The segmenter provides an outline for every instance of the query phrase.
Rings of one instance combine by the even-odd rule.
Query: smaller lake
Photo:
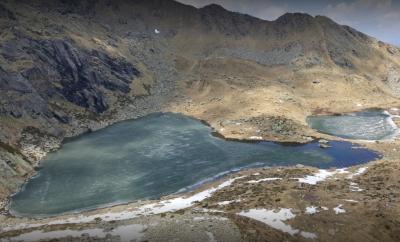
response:
[[[367,140],[380,140],[392,138],[399,130],[392,120],[390,114],[381,110],[367,110],[367,111],[338,115],[330,115],[312,116],[307,119],[307,121],[310,127],[320,132],[348,139]]]
[[[9,207],[11,214],[34,217],[48,216],[91,209],[146,199],[156,199],[166,195],[195,188],[200,184],[236,170],[244,168],[272,166],[291,166],[300,164],[322,168],[342,168],[367,162],[380,157],[377,153],[361,148],[349,142],[331,142],[332,149],[321,149],[317,142],[300,145],[286,145],[270,142],[256,142],[252,143],[229,141],[213,136],[211,128],[199,121],[182,115],[169,113],[159,113],[150,115],[140,119],[121,122],[104,129],[69,140],[56,152],[49,154],[43,162],[37,175],[28,181],[20,192],[12,197]]]

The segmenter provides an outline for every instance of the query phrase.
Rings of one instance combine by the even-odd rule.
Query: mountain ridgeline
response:
[[[18,187],[47,152],[57,147],[64,137],[71,136],[111,124],[117,121],[168,108],[170,104],[185,97],[187,87],[195,80],[207,81],[207,75],[222,75],[226,79],[232,75],[232,67],[224,61],[230,60],[236,63],[257,66],[258,70],[276,70],[295,73],[290,84],[296,87],[297,73],[302,73],[302,79],[322,72],[338,76],[356,76],[369,84],[364,86],[374,92],[383,93],[395,97],[400,96],[400,48],[376,40],[350,27],[339,25],[327,17],[296,13],[288,13],[273,21],[266,21],[247,15],[227,11],[223,7],[213,4],[199,9],[170,0],[144,0],[30,1],[26,0],[16,1],[7,0],[0,2],[0,195],[5,196]],[[240,75],[249,75],[244,71]]]

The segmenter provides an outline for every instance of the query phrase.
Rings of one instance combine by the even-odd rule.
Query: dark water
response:
[[[36,177],[32,178],[19,193],[12,197],[9,210],[14,214],[28,216],[46,216],[101,207],[143,199],[153,199],[176,192],[205,180],[239,168],[266,166],[285,166],[301,164],[324,168],[336,167],[338,168],[350,166],[376,159],[379,155],[366,149],[353,149],[353,144],[346,142],[331,142],[331,149],[321,149],[316,142],[304,145],[286,146],[270,142],[246,143],[224,140],[211,135],[211,129],[198,121],[178,114],[165,113],[167,114],[153,114],[141,119],[119,123],[102,130],[81,136],[66,143],[59,151],[49,154]]]
[[[368,111],[353,113],[337,116],[332,116],[328,115],[324,116],[313,116],[308,118],[308,122],[310,127],[324,133],[348,139],[371,140],[379,140],[391,138],[397,133],[397,128],[391,119],[391,116],[387,113],[381,110],[370,110]]]

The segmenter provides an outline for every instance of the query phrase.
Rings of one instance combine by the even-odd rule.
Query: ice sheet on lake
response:
[[[313,116],[308,118],[307,121],[312,128],[324,133],[344,138],[362,140],[371,140],[369,141],[391,139],[399,133],[399,129],[393,120],[393,116],[386,111],[374,110],[366,111],[355,113],[351,113],[338,116],[337,115]]]

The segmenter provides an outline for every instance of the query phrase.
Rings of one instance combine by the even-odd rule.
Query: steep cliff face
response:
[[[21,72],[15,72],[3,69],[1,71],[2,85],[2,90],[15,92],[16,98],[12,101],[17,101],[19,95],[27,93],[39,95],[38,99],[43,101],[58,95],[60,95],[68,101],[76,105],[86,108],[91,111],[98,113],[104,112],[108,107],[107,101],[102,89],[106,89],[112,91],[126,93],[130,92],[130,85],[139,74],[139,72],[132,64],[121,58],[114,58],[103,52],[96,50],[87,50],[79,48],[70,40],[57,39],[47,40],[39,40],[24,38],[18,38],[6,42],[1,50],[1,55],[11,62],[16,59],[32,60],[32,65]],[[32,106],[32,110],[27,109],[20,105],[15,105],[11,104],[2,106],[2,113],[11,115],[18,118],[23,116],[24,112],[28,115],[39,114],[51,116],[47,107],[35,102]],[[67,122],[63,119],[60,119],[61,122]]]
[[[97,124],[101,126],[123,119],[140,115],[141,109],[150,112],[165,107],[187,94],[187,87],[193,88],[189,93],[201,92],[202,101],[215,100],[224,96],[226,92],[217,93],[221,97],[209,97],[210,93],[220,90],[226,85],[234,85],[227,92],[246,85],[253,88],[275,87],[290,90],[300,86],[300,80],[330,77],[342,80],[326,86],[320,86],[318,90],[323,95],[336,88],[354,88],[354,93],[346,91],[342,94],[352,96],[360,87],[352,85],[359,79],[365,93],[383,93],[388,96],[397,95],[400,85],[396,76],[400,69],[400,52],[398,48],[375,40],[349,27],[340,25],[325,17],[296,13],[285,14],[275,21],[265,21],[246,15],[230,12],[217,5],[211,5],[198,9],[169,0],[126,0],[108,1],[104,0],[72,1],[14,1],[8,0],[0,3],[0,184],[1,188],[13,190],[22,181],[21,177],[30,173],[38,160],[53,147],[49,140],[57,144],[67,134],[76,134],[89,130]],[[314,95],[315,87],[305,85],[305,92],[298,91],[299,97],[304,98]],[[215,117],[224,118],[224,112],[216,112]],[[226,102],[224,108],[230,107],[231,103]],[[129,113],[123,110],[129,106]],[[332,99],[336,94],[332,92]]]

